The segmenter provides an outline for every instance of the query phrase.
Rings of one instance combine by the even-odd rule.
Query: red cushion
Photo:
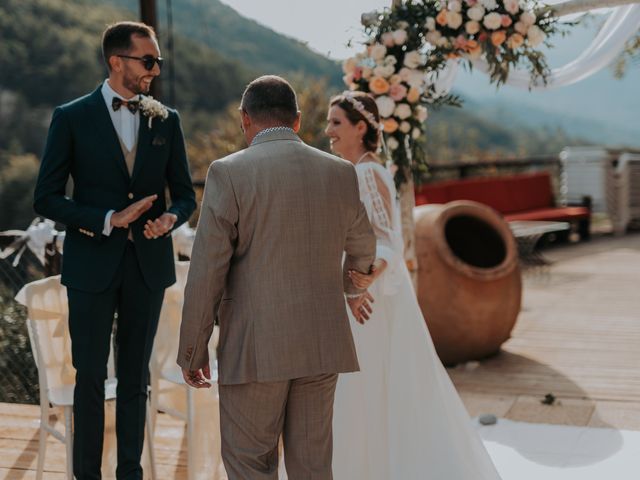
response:
[[[559,208],[550,208],[538,209],[530,211],[509,214],[504,217],[506,221],[515,221],[519,220],[532,221],[567,221],[585,218],[589,218],[590,212],[588,208],[584,207],[563,207]]]
[[[536,209],[547,208],[554,206],[551,188],[551,181],[549,172],[540,172],[536,173],[495,177],[480,177],[468,179],[447,181],[422,185],[416,189],[416,205],[428,203],[446,203],[456,200],[470,200],[485,204],[504,214],[508,214]]]
[[[510,178],[507,183],[508,196],[510,200],[510,208],[501,211],[506,214],[516,212],[553,207],[555,206],[551,186],[551,179],[548,172],[542,172],[533,174],[516,176]]]

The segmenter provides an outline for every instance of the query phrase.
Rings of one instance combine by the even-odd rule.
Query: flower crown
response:
[[[359,101],[354,93],[350,91],[345,91],[342,95],[353,107],[353,108],[359,112],[372,127],[376,130],[381,130],[385,127],[377,121],[374,114],[366,109],[362,102]]]

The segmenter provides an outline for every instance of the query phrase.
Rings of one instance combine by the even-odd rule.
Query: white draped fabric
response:
[[[505,84],[522,88],[540,90],[567,86],[585,79],[606,67],[623,51],[626,43],[640,29],[640,5],[628,5],[614,8],[598,34],[594,38],[591,44],[574,60],[560,67],[552,69],[545,85],[541,80],[531,86],[530,71],[522,69],[512,70]],[[441,95],[448,93],[451,89],[455,80],[458,69],[457,61],[450,61],[438,77],[435,85],[437,93]],[[472,62],[475,69],[489,75],[489,65],[483,58]]]

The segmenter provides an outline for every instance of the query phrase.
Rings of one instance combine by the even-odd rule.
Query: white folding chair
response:
[[[66,288],[62,286],[59,275],[30,283],[24,286],[16,296],[16,300],[28,308],[27,326],[30,342],[38,372],[41,412],[36,480],[41,480],[43,474],[48,434],[65,444],[66,454],[66,475],[69,480],[73,480],[73,440],[72,431],[73,395],[75,383],[75,370],[72,365],[70,342],[68,327],[68,310]],[[105,400],[115,399],[117,383],[113,365],[113,349],[111,349],[108,365],[108,377],[105,383]],[[151,409],[148,401],[146,428],[147,428],[148,450],[152,480],[157,478],[155,468],[152,424],[150,417]],[[54,409],[62,409],[64,417],[64,432],[60,431],[50,423],[50,416]]]
[[[151,380],[151,402],[154,419],[158,410],[186,422],[187,438],[187,480],[196,480],[196,469],[193,452],[195,447],[195,390],[185,383],[180,367],[176,363],[184,289],[188,272],[189,262],[180,260],[176,265],[176,283],[165,291],[165,296],[150,364]],[[183,387],[186,400],[186,406],[184,411],[167,404],[161,404],[159,397],[168,390],[159,388],[162,380],[174,385],[178,385]],[[212,351],[209,356],[212,360],[210,367],[213,383],[217,382],[217,371],[215,357]]]

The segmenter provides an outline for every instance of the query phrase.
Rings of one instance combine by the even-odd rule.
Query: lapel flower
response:
[[[152,126],[152,120],[158,116],[163,122],[168,116],[168,111],[166,107],[160,102],[156,100],[150,96],[141,96],[140,105],[140,110],[144,116],[148,117],[148,126],[150,130]]]

